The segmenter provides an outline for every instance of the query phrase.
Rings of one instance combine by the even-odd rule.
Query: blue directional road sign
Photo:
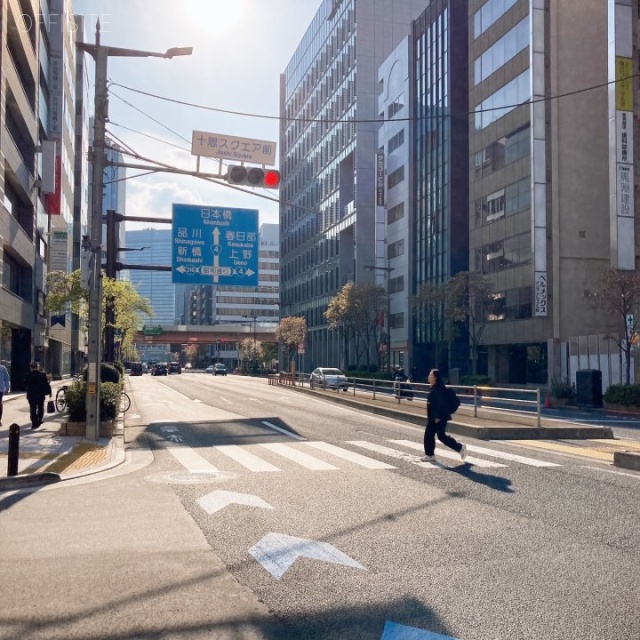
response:
[[[172,282],[178,284],[217,284],[253,287],[258,286],[259,242],[258,224],[259,214],[257,210],[197,205],[173,204],[172,263]]]

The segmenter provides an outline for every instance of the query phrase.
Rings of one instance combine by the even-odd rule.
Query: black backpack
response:
[[[447,391],[449,407],[449,412],[451,416],[456,412],[460,405],[460,401],[455,391],[452,387],[447,387]]]

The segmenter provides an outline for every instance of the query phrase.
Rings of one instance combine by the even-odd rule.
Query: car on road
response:
[[[167,376],[168,374],[167,363],[157,363],[152,366],[151,375],[154,376]]]
[[[213,374],[214,369],[214,365],[210,365],[206,367],[205,372],[205,373],[212,374]]]
[[[221,375],[226,376],[227,374],[227,370],[225,365],[221,363],[214,364],[213,375],[216,375],[214,376]]]
[[[170,374],[173,373],[181,374],[182,370],[180,363],[175,362],[171,362],[169,365],[168,371]]]
[[[130,371],[130,375],[133,376],[139,376],[143,375],[143,366],[141,362],[134,362],[132,363],[131,364]]]
[[[309,383],[311,388],[313,389],[317,387],[323,389],[341,389],[346,392],[348,390],[349,384],[345,375],[340,369],[334,368],[321,367],[316,369],[310,374]]]

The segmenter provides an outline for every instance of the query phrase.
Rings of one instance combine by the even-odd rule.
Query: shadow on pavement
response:
[[[495,490],[507,493],[513,493],[515,492],[511,485],[511,480],[503,477],[480,473],[474,469],[473,465],[467,463],[454,467],[450,467],[449,470],[462,476],[472,481],[486,486]]]

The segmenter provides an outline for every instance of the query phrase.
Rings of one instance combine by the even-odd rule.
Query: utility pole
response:
[[[244,318],[253,320],[253,339],[252,360],[255,369],[257,363],[256,362],[257,347],[256,343],[257,333],[257,315],[245,315]]]
[[[89,232],[89,243],[91,276],[89,282],[88,337],[88,358],[86,408],[86,437],[90,440],[97,440],[99,436],[100,418],[100,375],[102,326],[101,328],[102,300],[101,265],[102,257],[102,216],[105,158],[105,133],[107,114],[107,61],[109,56],[142,57],[155,57],[170,58],[183,55],[191,55],[193,48],[174,48],[161,53],[102,46],[100,35],[100,21],[96,24],[95,45],[77,41],[77,47],[94,58],[95,64],[94,133],[91,155],[92,167],[92,190]]]

